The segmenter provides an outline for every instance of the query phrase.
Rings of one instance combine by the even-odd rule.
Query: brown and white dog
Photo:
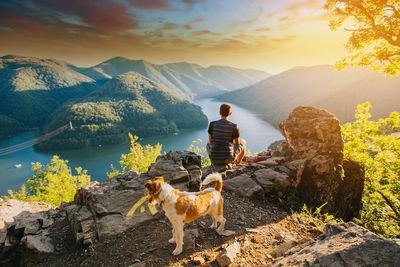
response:
[[[203,215],[210,214],[213,221],[211,228],[217,229],[217,233],[221,235],[231,235],[230,231],[224,231],[224,227],[226,220],[223,216],[223,200],[221,196],[222,184],[221,174],[215,173],[207,176],[201,185],[206,185],[212,182],[216,181],[214,188],[208,188],[199,192],[182,192],[174,188],[170,185],[164,182],[163,177],[156,177],[154,182],[150,180],[145,184],[146,190],[146,194],[150,197],[149,201],[150,203],[154,201],[160,205],[173,226],[173,237],[168,241],[171,243],[176,243],[176,247],[172,254],[177,255],[182,252],[183,240],[183,231],[184,223],[190,222]],[[221,223],[218,228],[217,227],[217,222]]]

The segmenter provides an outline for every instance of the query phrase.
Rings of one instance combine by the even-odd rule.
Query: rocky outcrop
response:
[[[147,202],[143,203],[128,219],[126,216],[133,207],[144,195],[145,189],[144,185],[148,179],[152,179],[158,176],[163,176],[167,182],[182,190],[187,190],[190,188],[197,191],[200,186],[202,172],[201,171],[201,158],[192,152],[186,151],[170,151],[170,152],[157,158],[155,163],[151,165],[147,173],[139,174],[135,172],[128,172],[108,179],[100,183],[95,182],[78,189],[73,202],[63,204],[62,209],[66,211],[67,217],[73,231],[76,243],[89,246],[95,241],[104,239],[122,233],[138,224],[152,220],[158,216],[153,216],[147,206]]]
[[[67,204],[63,204],[62,209],[66,211],[67,217],[73,231],[75,239],[77,244],[82,244],[89,247],[97,239],[102,240],[106,238],[123,232],[139,223],[151,220],[154,218],[146,206],[146,202],[142,207],[143,209],[138,208],[136,212],[132,214],[132,218],[128,219],[126,216],[136,202],[138,202],[144,195],[145,188],[144,185],[149,178],[146,174],[139,174],[135,172],[128,172],[103,181],[102,183],[95,182],[78,189],[73,202]]]
[[[10,200],[6,201],[0,201],[0,265],[29,265],[37,262],[45,256],[58,250],[63,246],[63,240],[60,236],[60,227],[65,221],[65,214],[58,209],[46,203],[34,202],[26,202],[15,200]],[[22,252],[25,256],[21,257]]]
[[[296,181],[295,185],[300,194],[307,196],[312,199],[315,205],[321,205],[327,202],[327,206],[330,212],[346,220],[350,220],[354,217],[358,217],[359,211],[361,207],[361,200],[364,183],[364,172],[362,166],[358,163],[354,161],[348,160],[343,161],[343,142],[340,125],[338,119],[332,114],[324,110],[312,107],[298,107],[292,111],[287,119],[279,123],[279,127],[286,140],[287,147],[293,152],[290,157],[293,161],[287,164],[289,168],[296,171]]]
[[[351,222],[342,224],[327,224],[324,229],[324,235],[323,239],[294,253],[294,249],[286,252],[283,256],[272,263],[272,266],[400,266],[400,239],[383,239],[362,227]]]
[[[192,152],[186,151],[171,151],[166,154],[157,157],[156,162],[151,165],[149,169],[148,174],[151,178],[158,176],[163,176],[166,181],[171,184],[175,184],[184,182],[186,183],[190,191],[200,191],[200,186],[202,174],[201,165],[201,157]]]
[[[325,110],[312,107],[305,107],[301,106],[294,109],[289,115],[288,119],[280,122],[278,126],[284,136],[289,147],[293,150],[295,157],[301,158],[306,158],[312,160],[315,158],[323,159],[330,164],[341,164],[343,157],[343,152],[344,144],[341,135],[341,130],[339,120],[332,114]]]

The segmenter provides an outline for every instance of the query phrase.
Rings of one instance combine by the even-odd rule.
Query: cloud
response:
[[[158,28],[158,30],[171,30],[175,29],[179,27],[177,24],[173,23],[165,23],[164,25]]]
[[[269,27],[264,27],[262,28],[255,29],[256,32],[261,32],[270,31],[273,29]]]
[[[284,11],[295,14],[298,14],[300,10],[305,9],[320,9],[325,5],[320,1],[322,0],[304,0],[306,1],[301,1],[293,3],[289,5],[282,9],[282,11]]]
[[[158,37],[162,37],[165,30],[166,31],[173,30],[179,28],[179,25],[178,25],[174,23],[164,23],[164,24],[156,29],[152,34]]]
[[[246,34],[242,34],[244,33],[232,36],[232,38],[237,39],[247,39],[249,36]]]
[[[125,4],[118,2],[112,2],[105,0],[60,0],[56,1],[52,0],[10,0],[5,4],[1,2],[0,8],[3,12],[23,19],[28,19],[36,23],[42,24],[48,27],[60,30],[67,30],[69,26],[74,27],[74,24],[79,24],[99,33],[113,34],[132,29],[137,28],[136,17],[132,14],[127,12]],[[22,25],[20,22],[14,21],[12,28],[18,28],[23,31],[18,25]],[[4,24],[6,19],[2,15],[0,18],[0,24]],[[73,20],[80,22],[80,23],[74,23]]]
[[[295,35],[286,35],[286,36],[279,38],[272,38],[271,41],[279,43],[283,43],[291,41],[299,37]]]
[[[129,0],[130,5],[137,8],[152,10],[169,10],[170,8],[170,0]]]
[[[206,35],[219,36],[222,34],[214,32],[207,30],[200,30],[198,31],[193,31],[192,34],[196,36]]]
[[[190,30],[194,27],[191,26],[196,23],[203,22],[204,20],[204,18],[198,18],[190,21],[186,24],[184,26],[185,29]]]
[[[284,31],[290,30],[294,26],[303,22],[318,21],[326,20],[326,13],[321,13],[325,10],[323,8],[324,4],[324,0],[305,0],[301,1],[295,2],[273,12],[268,13],[266,16],[267,19],[276,18],[279,24],[279,30]]]
[[[224,52],[241,51],[245,51],[249,49],[249,45],[241,41],[233,39],[226,38],[226,39],[221,40],[219,43],[214,46],[213,46],[208,49],[214,51],[219,52]]]
[[[204,2],[204,0],[182,0],[182,2],[186,4],[191,5],[202,2]]]

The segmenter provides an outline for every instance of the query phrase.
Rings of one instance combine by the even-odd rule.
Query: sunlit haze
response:
[[[225,65],[243,68],[253,68],[275,73],[297,66],[305,66],[321,64],[332,64],[345,54],[344,46],[348,34],[343,30],[332,32],[329,28],[329,19],[323,7],[325,1],[317,0],[169,0],[83,0],[6,0],[0,2],[0,55],[12,54],[60,59],[67,61],[78,66],[90,66],[115,56],[120,56],[132,59],[143,59],[153,63],[186,62],[198,63],[203,66],[216,65]]]

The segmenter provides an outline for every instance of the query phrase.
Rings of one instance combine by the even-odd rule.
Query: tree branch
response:
[[[385,201],[393,211],[396,215],[396,220],[400,221],[400,212],[395,208],[393,204],[389,199],[389,198],[384,195],[380,190],[377,190],[378,193],[382,196]]]

